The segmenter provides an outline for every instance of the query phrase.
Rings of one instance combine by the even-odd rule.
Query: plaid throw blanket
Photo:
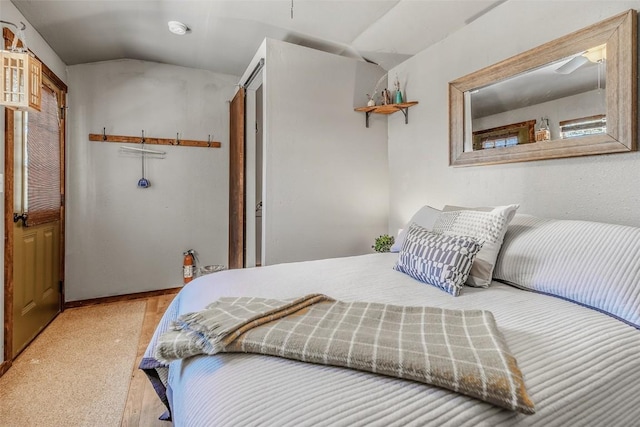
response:
[[[315,294],[292,300],[280,300],[244,297],[234,298],[221,298],[200,312],[183,315],[172,325],[172,329],[161,336],[156,347],[156,359],[166,363],[176,359],[202,354],[215,354],[219,352],[244,352],[264,354],[320,364],[340,366],[431,384],[471,396],[507,409],[527,414],[535,413],[534,406],[527,394],[522,376],[515,359],[509,352],[490,312],[479,310],[454,310],[426,307],[412,307],[360,302],[340,302],[323,295]]]

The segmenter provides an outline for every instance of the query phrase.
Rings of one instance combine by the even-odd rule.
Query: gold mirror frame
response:
[[[450,166],[464,166],[506,163],[632,151],[637,149],[637,14],[635,10],[625,12],[470,74],[449,83]],[[607,133],[569,139],[557,140],[467,152],[464,151],[465,121],[464,93],[517,75],[605,43],[607,52],[606,83]]]

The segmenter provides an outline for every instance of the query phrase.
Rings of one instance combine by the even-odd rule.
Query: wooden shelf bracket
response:
[[[405,124],[408,124],[408,107],[404,107],[403,109],[402,107],[400,111],[404,114],[405,118]]]
[[[365,114],[365,122],[366,128],[369,128],[369,118],[372,112],[373,111],[366,111]]]

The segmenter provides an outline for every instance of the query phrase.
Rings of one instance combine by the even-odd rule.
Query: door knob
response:
[[[23,214],[14,213],[13,218],[14,223],[16,223],[21,220],[22,220],[23,224],[24,227],[28,227],[27,221],[28,217],[28,213],[21,213]]]

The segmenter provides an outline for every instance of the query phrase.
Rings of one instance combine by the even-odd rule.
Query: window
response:
[[[593,116],[563,121],[559,122],[560,128],[560,134],[562,139],[570,138],[589,135],[606,134],[607,130],[606,123],[606,115],[597,115]]]

